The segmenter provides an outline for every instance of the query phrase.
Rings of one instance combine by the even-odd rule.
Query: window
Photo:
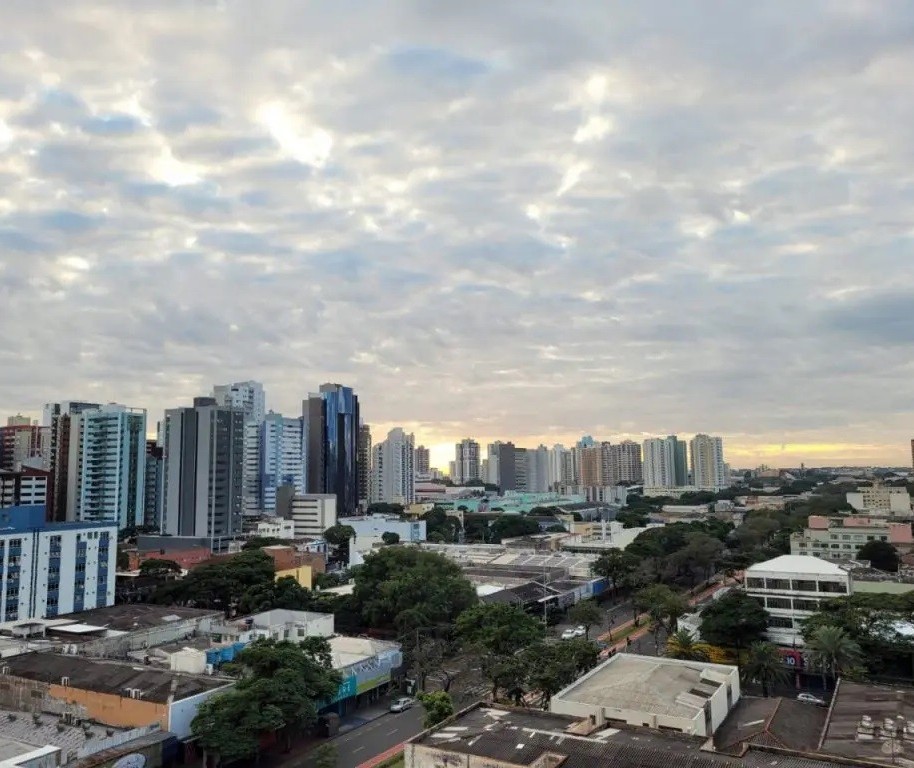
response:
[[[794,599],[793,604],[794,610],[816,612],[818,609],[819,604],[817,600],[801,599]]]
[[[790,590],[790,579],[774,579],[770,578],[765,580],[767,589],[784,590]]]
[[[768,619],[768,626],[772,628],[778,628],[793,629],[793,619],[786,617],[770,616]]]
[[[847,590],[846,586],[842,583],[823,582],[819,582],[819,592],[838,594],[846,594]]]
[[[764,579],[758,578],[746,578],[746,584],[747,588],[758,589],[765,589],[765,583]]]
[[[768,597],[766,600],[767,607],[775,609],[791,609],[791,600],[787,598],[773,597]]]
[[[801,591],[816,592],[816,582],[813,580],[792,580],[792,587],[794,591]]]

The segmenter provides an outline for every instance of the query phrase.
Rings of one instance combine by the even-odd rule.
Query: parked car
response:
[[[395,713],[403,712],[411,708],[416,702],[415,698],[407,697],[401,697],[391,702],[389,709],[390,712]]]
[[[586,628],[582,625],[578,625],[574,630],[575,637],[584,637],[586,634]]]
[[[798,694],[796,698],[799,701],[812,704],[823,707],[827,706],[827,702],[824,700],[810,693],[803,692]]]
[[[575,629],[570,628],[563,631],[561,635],[561,640],[568,640],[573,639],[578,636]]]

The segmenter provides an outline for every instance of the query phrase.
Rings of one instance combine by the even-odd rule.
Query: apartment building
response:
[[[38,469],[31,469],[25,468],[21,471],[10,471],[0,470],[0,508],[16,506],[46,506],[51,492],[51,477],[50,472]]]
[[[765,562],[756,564],[746,569],[744,586],[746,593],[756,598],[765,608],[769,615],[767,636],[772,642],[784,646],[800,646],[804,644],[802,633],[803,622],[819,610],[821,601],[852,594],[851,574],[834,563],[821,558],[804,555],[784,555]]]
[[[855,511],[878,516],[900,516],[909,517],[912,512],[912,503],[910,495],[905,487],[894,487],[886,486],[875,481],[871,487],[859,487],[856,491],[847,493],[846,498]]]
[[[813,515],[809,517],[807,527],[803,531],[791,534],[790,545],[792,555],[807,555],[829,560],[841,560],[856,559],[857,553],[862,546],[871,541],[887,541],[903,552],[914,548],[914,541],[910,523],[895,523],[882,519],[852,515],[837,517],[829,517]]]

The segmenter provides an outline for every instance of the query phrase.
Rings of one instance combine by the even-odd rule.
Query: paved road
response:
[[[354,730],[330,740],[337,749],[339,758],[336,768],[353,768],[418,734],[423,730],[424,709],[420,704],[402,713],[389,713]]]

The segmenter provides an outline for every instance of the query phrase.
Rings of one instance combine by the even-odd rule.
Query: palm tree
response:
[[[810,658],[811,666],[821,669],[824,688],[826,684],[826,677],[830,676],[834,679],[856,665],[860,661],[862,654],[860,647],[847,633],[843,628],[835,626],[825,625],[816,629],[807,641],[807,648]]]
[[[679,629],[668,637],[666,648],[666,656],[671,658],[695,661],[708,661],[710,656],[710,647],[705,643],[697,641],[689,631],[684,629]]]
[[[769,683],[776,682],[788,682],[790,673],[785,666],[783,657],[776,646],[767,642],[755,642],[750,647],[744,664],[741,670],[744,682],[758,680],[761,684],[764,697],[769,697]]]

